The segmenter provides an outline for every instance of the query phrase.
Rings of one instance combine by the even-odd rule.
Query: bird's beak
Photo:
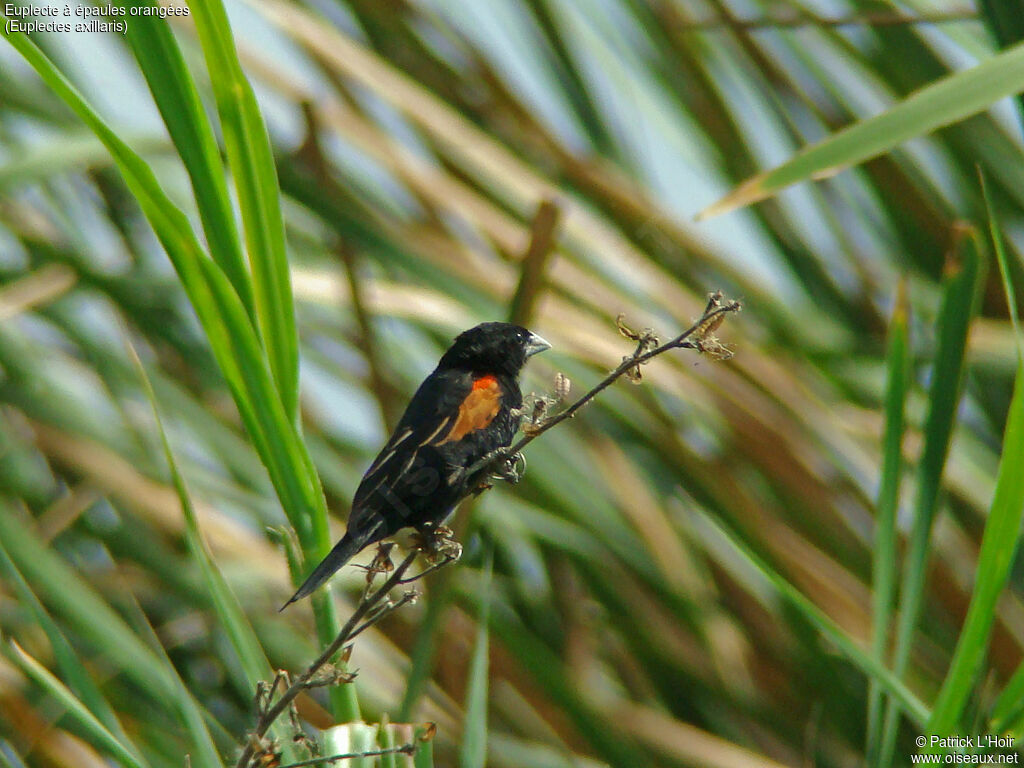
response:
[[[529,357],[551,348],[551,344],[541,337],[539,335],[531,333],[526,348],[526,356]]]

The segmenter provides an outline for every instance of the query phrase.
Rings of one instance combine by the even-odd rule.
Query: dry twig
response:
[[[337,669],[328,662],[352,640],[365,630],[402,606],[415,601],[419,594],[414,590],[406,591],[398,600],[392,601],[389,596],[390,591],[397,586],[410,583],[437,569],[458,559],[455,554],[445,554],[438,563],[413,577],[405,577],[420,551],[416,549],[409,553],[377,590],[370,592],[369,587],[376,575],[387,570],[377,559],[367,573],[368,587],[357,607],[331,644],[285,690],[275,701],[272,697],[280,682],[288,682],[287,673],[279,672],[273,684],[260,688],[257,694],[257,721],[236,764],[236,768],[249,768],[260,754],[273,749],[273,745],[267,743],[265,736],[271,725],[288,710],[297,696],[307,689],[352,681],[356,675]]]

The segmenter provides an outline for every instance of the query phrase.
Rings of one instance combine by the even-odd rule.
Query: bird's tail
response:
[[[353,536],[347,532],[322,561],[321,561],[289,600],[278,610],[283,610],[291,604],[310,595],[342,567],[367,544],[366,536]]]

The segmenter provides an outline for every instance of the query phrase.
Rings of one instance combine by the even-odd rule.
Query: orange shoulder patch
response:
[[[460,440],[473,431],[487,427],[500,411],[501,399],[501,388],[494,376],[484,376],[475,380],[471,391],[460,405],[455,422],[450,431],[437,445]]]

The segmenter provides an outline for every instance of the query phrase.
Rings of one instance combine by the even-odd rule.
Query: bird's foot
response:
[[[470,474],[480,468],[488,468],[488,476],[484,483],[489,488],[488,480],[502,480],[513,484],[518,483],[526,469],[526,458],[519,452],[509,455],[504,452],[508,449],[498,449],[488,453],[470,468]]]
[[[467,493],[476,496],[493,487],[493,480],[501,480],[514,484],[520,481],[526,465],[525,459],[521,453],[508,455],[504,452],[508,449],[497,449],[486,454],[467,468],[457,467],[449,477],[448,483],[453,486],[474,477],[483,470],[487,471],[486,476],[475,480],[472,487],[467,488]]]
[[[452,529],[444,525],[435,525],[427,523],[413,535],[414,541],[414,546],[422,552],[430,562],[435,563],[445,559],[458,560],[461,556],[463,548],[461,544],[455,540]]]
[[[522,453],[518,452],[508,457],[496,465],[491,475],[492,479],[504,481],[514,485],[520,481],[526,469],[526,460]]]
[[[495,463],[487,476],[479,481],[469,492],[472,496],[478,496],[493,487],[495,481],[504,481],[515,485],[521,480],[526,468],[526,461],[524,456],[518,452]],[[499,456],[501,451],[494,451],[478,463],[482,466],[486,465],[488,461]]]

